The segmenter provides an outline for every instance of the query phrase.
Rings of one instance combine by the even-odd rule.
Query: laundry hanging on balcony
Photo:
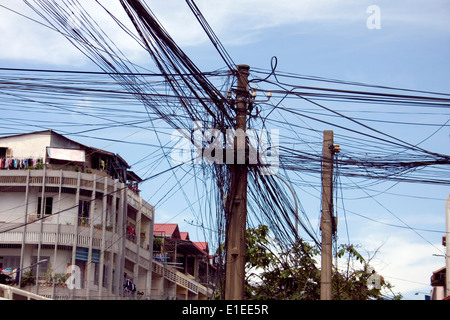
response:
[[[42,158],[0,158],[0,169],[21,169],[36,168],[38,164],[42,164],[43,162]]]

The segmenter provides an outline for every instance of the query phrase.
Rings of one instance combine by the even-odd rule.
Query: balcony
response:
[[[206,287],[197,282],[193,278],[178,271],[169,266],[163,264],[154,260],[153,261],[152,266],[153,272],[176,284],[176,285],[185,289],[195,294],[201,295],[205,297],[209,297],[212,296],[212,289]]]
[[[109,195],[114,194],[115,190],[119,194],[124,187],[127,197],[127,201],[128,205],[137,208],[141,208],[143,214],[153,221],[153,214],[154,208],[149,204],[142,200],[138,193],[128,186],[118,182],[107,175],[97,170],[92,170],[92,173],[86,173],[62,170],[51,170],[47,169],[45,172],[45,186],[50,187],[61,188],[62,192],[73,193],[79,187],[81,190],[94,191],[94,184],[96,193],[105,193]],[[44,170],[0,170],[0,191],[5,192],[24,192],[27,185],[30,187],[41,187],[44,183]]]
[[[73,226],[61,225],[58,233],[57,230],[57,225],[51,224],[43,225],[43,232],[40,232],[40,225],[31,224],[27,225],[27,229],[24,234],[23,227],[19,224],[8,223],[8,228],[18,227],[14,230],[0,233],[0,243],[15,244],[22,244],[23,238],[25,236],[24,240],[26,244],[37,244],[39,243],[49,245],[65,245],[70,246],[74,245],[82,247],[90,247],[90,236],[88,230],[82,230],[75,234],[73,232]],[[119,246],[112,241],[113,236],[110,231],[105,240],[105,247],[116,252]],[[100,233],[94,233],[92,240],[92,249],[101,249],[102,238]]]

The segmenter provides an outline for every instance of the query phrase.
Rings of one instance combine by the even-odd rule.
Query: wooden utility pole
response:
[[[246,248],[246,237],[247,197],[247,175],[248,171],[246,158],[247,152],[246,153],[247,145],[245,136],[247,113],[247,109],[249,94],[248,86],[249,66],[245,65],[237,65],[238,79],[236,97],[236,130],[234,138],[234,163],[230,166],[231,176],[231,182],[230,186],[228,207],[229,213],[229,220],[227,225],[226,252],[225,297],[226,300],[244,300],[245,276]],[[245,139],[240,141],[237,139]]]
[[[321,178],[322,180],[322,212],[320,226],[322,234],[321,255],[321,274],[320,297],[321,300],[332,300],[332,238],[334,221],[333,220],[333,194],[332,190],[333,184],[333,158],[334,152],[333,131],[329,130],[325,130],[323,133],[323,147],[322,170]]]

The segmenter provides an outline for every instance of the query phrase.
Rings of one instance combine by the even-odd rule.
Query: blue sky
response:
[[[269,70],[271,57],[276,56],[278,60],[277,70],[299,74],[419,90],[449,93],[448,76],[450,69],[450,3],[446,1],[287,1],[196,1],[199,8],[235,62]],[[390,224],[430,230],[445,230],[445,199],[449,193],[449,186],[407,183],[394,184],[389,182],[366,189],[343,190],[344,206],[338,205],[339,225],[338,234],[340,243],[347,243],[347,224],[351,243],[360,244],[362,251],[378,252],[371,264],[395,286],[394,291],[401,292],[409,299],[423,299],[423,293],[415,296],[414,292],[429,292],[431,272],[445,265],[444,259],[432,254],[442,254],[441,234],[385,225]],[[59,34],[0,7],[0,67],[8,67],[71,70],[99,70],[92,63]],[[202,71],[210,71],[226,66],[213,48],[184,1],[146,1],[171,35]],[[445,124],[450,117],[450,113],[444,109],[432,115],[411,111],[406,115],[383,114],[383,110],[400,110],[396,106],[380,107],[380,114],[364,113],[360,105],[349,106],[327,102],[326,107],[343,109],[351,116],[375,119]],[[157,208],[157,222],[176,222],[196,240],[204,241],[204,233],[186,222],[194,219],[183,196],[178,193]],[[150,59],[133,41],[116,31],[117,27],[96,8],[95,15],[114,40],[134,62],[147,66]],[[366,123],[414,145],[433,133],[438,127],[398,125],[375,122]],[[136,162],[150,152],[144,148],[83,138],[71,137],[80,142],[120,153],[130,163]],[[317,226],[320,208],[316,190],[305,187],[298,190],[299,198],[306,210],[313,226]],[[448,123],[420,146],[431,151],[450,155],[449,127]],[[102,131],[95,134],[131,141],[155,141],[147,132],[124,130]],[[368,30],[366,23],[371,14],[366,11],[371,4],[380,7],[380,29]],[[0,0],[0,4],[31,17],[37,17],[20,1]],[[143,197],[151,202],[159,196],[153,196],[156,182],[143,188]],[[303,101],[286,102],[286,107],[312,108]],[[108,6],[124,21],[128,20],[119,7],[108,2]],[[331,129],[323,124],[307,122],[317,130]],[[358,184],[358,180],[342,177],[343,184]],[[79,115],[72,115],[72,121],[90,121]],[[11,133],[12,128],[0,129],[0,134]],[[79,106],[91,103],[80,98]],[[146,169],[137,162],[136,166],[143,173]],[[191,202],[197,202],[196,195],[192,194]],[[345,152],[345,143],[337,142]],[[351,212],[370,217],[375,222]],[[62,120],[55,115],[55,123]]]

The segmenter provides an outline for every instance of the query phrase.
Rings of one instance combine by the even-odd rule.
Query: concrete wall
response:
[[[37,134],[25,135],[6,137],[0,139],[0,147],[4,147],[12,149],[12,158],[46,158],[46,147],[50,145],[50,137],[49,133],[43,133],[41,134]]]
[[[52,215],[44,220],[44,223],[51,224],[57,224],[59,218],[59,224],[68,224],[72,225],[77,223],[78,211],[78,203],[75,203],[75,195],[62,193],[60,198],[58,193],[45,192],[43,197],[53,197]],[[23,223],[25,214],[25,193],[15,192],[2,192],[0,195],[0,222],[17,223]],[[37,187],[32,187],[29,192],[28,207],[28,216],[36,215],[38,211],[38,198],[42,196],[42,194]],[[101,224],[102,204],[102,199],[97,199],[92,202],[94,210],[93,211],[92,221],[94,225]],[[92,199],[86,196],[80,196],[80,200],[90,201]],[[111,212],[111,206],[108,204],[108,212]]]

